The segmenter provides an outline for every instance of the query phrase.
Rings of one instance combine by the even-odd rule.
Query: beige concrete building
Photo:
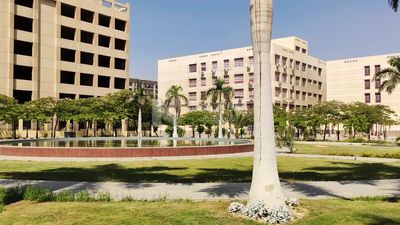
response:
[[[158,97],[158,83],[157,81],[149,80],[138,79],[134,78],[130,78],[129,81],[129,89],[132,90],[136,90],[136,89],[141,87],[142,88],[147,92],[147,94],[151,95],[153,99],[157,99]]]
[[[362,102],[370,104],[380,104],[389,106],[400,116],[400,88],[398,88],[390,95],[385,92],[379,92],[381,81],[374,81],[373,79],[375,74],[382,69],[390,67],[388,60],[393,57],[400,57],[400,53],[394,53],[392,54],[380,55],[364,57],[344,59],[335,60],[327,62],[327,100],[338,100],[347,103],[358,102]],[[400,130],[397,126],[396,130]]]
[[[251,47],[233,49],[199,54],[188,56],[166,59],[158,61],[158,71],[159,97],[160,103],[164,100],[166,92],[172,85],[177,84],[182,86],[184,93],[189,99],[189,106],[182,109],[183,113],[188,111],[211,109],[209,102],[202,101],[201,98],[209,88],[213,87],[214,81],[218,78],[224,79],[226,84],[230,86],[234,89],[235,95],[233,102],[236,109],[252,109],[254,92],[253,75],[254,71],[253,64],[253,52]],[[326,63],[320,59],[312,57],[308,55],[308,42],[297,37],[286,37],[288,38],[274,39],[272,43],[271,63],[272,67],[271,74],[275,103],[289,109],[296,107],[308,107],[326,99]]]
[[[104,95],[108,93],[127,88],[128,81],[129,49],[129,4],[119,3],[115,0],[13,0],[0,0],[0,94],[11,96],[23,102],[49,96],[60,98],[83,98]]]

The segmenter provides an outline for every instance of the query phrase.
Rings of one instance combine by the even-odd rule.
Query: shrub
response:
[[[75,200],[75,196],[73,192],[71,191],[62,191],[60,192],[56,195],[55,200],[57,202],[73,202]]]
[[[110,192],[106,191],[102,192],[99,192],[96,197],[96,201],[109,202],[112,200]]]
[[[42,202],[52,201],[54,196],[53,197],[53,193],[49,190],[44,188],[31,186],[27,186],[23,195],[23,200],[33,201]]]
[[[90,202],[95,200],[92,196],[90,192],[87,190],[82,190],[84,191],[80,191],[75,194],[75,201],[82,202]]]
[[[25,194],[26,187],[22,186],[17,186],[15,187],[7,188],[3,193],[3,199],[2,201],[4,205],[12,204],[13,203],[23,200],[24,192]]]

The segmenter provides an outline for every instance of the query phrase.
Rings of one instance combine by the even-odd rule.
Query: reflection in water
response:
[[[81,147],[98,147],[102,148],[107,147],[116,148],[137,147],[141,148],[152,147],[180,147],[201,146],[224,145],[232,145],[239,144],[247,142],[239,141],[228,140],[220,141],[215,140],[187,139],[143,139],[62,139],[58,140],[41,140],[25,141],[17,142],[19,141],[4,143],[5,145],[14,146],[37,147],[64,147],[68,148]]]

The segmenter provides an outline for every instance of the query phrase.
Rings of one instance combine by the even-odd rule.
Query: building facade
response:
[[[211,109],[210,101],[203,101],[202,97],[209,88],[213,87],[216,78],[225,79],[225,84],[231,86],[234,90],[234,97],[233,104],[236,109],[251,109],[253,105],[254,89],[254,81],[253,52],[251,47],[240,48],[181,57],[166,59],[158,61],[159,100],[162,102],[168,89],[173,85],[181,85],[184,93],[189,98],[189,106],[182,109],[183,113],[190,111]],[[288,109],[299,107],[308,107],[326,99],[326,62],[308,55],[308,42],[296,37],[286,37],[288,38],[275,39],[272,41],[271,62],[271,74],[273,95],[275,104]]]
[[[379,91],[380,86],[382,81],[378,80],[373,80],[375,74],[383,69],[390,67],[388,60],[394,57],[400,57],[400,53],[394,53],[392,54],[380,55],[365,57],[342,59],[330,61],[327,62],[327,100],[334,100],[341,101],[346,103],[361,102],[374,105],[377,104],[387,105],[399,115],[400,115],[400,88],[397,88],[390,96],[388,93]],[[394,129],[399,130],[399,126]]]
[[[20,103],[44,97],[67,98],[73,99],[100,96],[123,89],[127,88],[129,76],[128,67],[129,63],[129,4],[119,3],[115,0],[57,0],[0,0],[0,94],[16,98]]]
[[[153,99],[157,99],[158,97],[158,83],[157,81],[149,80],[144,80],[140,79],[130,78],[129,81],[129,89],[131,90],[135,90],[138,88],[143,88],[146,92],[147,94],[151,95]]]

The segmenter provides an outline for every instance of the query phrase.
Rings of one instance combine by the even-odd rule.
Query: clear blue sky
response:
[[[131,0],[131,72],[131,76],[148,79],[157,79],[157,60],[167,58],[203,52],[247,46],[251,44],[249,26],[249,0]],[[327,60],[334,59],[396,52],[400,52],[400,13],[395,13],[387,6],[387,0],[274,0],[273,37],[298,36],[309,41],[311,55]]]

